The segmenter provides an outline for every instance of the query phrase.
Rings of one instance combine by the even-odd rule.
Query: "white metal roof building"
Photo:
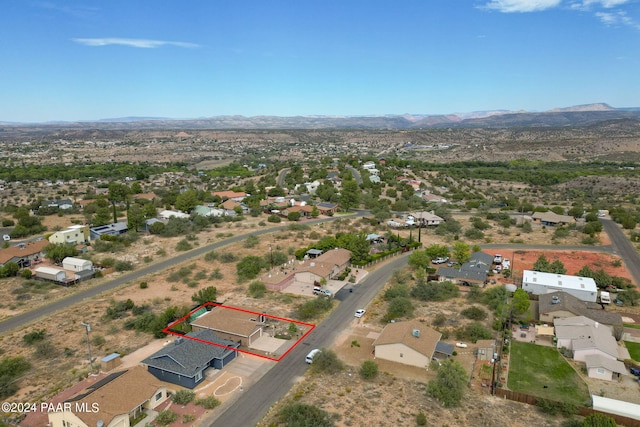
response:
[[[583,301],[592,302],[596,302],[598,293],[596,283],[592,278],[541,272],[530,270],[524,270],[522,284],[522,289],[535,295],[539,295],[559,291],[563,291],[570,294]]]
[[[74,272],[80,271],[91,270],[93,266],[91,261],[79,258],[71,257],[67,257],[62,260],[63,268],[66,270],[76,271]]]
[[[618,415],[638,420],[640,420],[640,405],[624,401],[592,395],[593,409],[601,412]]]

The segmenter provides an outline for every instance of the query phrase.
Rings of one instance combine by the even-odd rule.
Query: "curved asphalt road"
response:
[[[290,390],[296,379],[304,374],[308,367],[304,360],[309,351],[314,348],[328,347],[334,342],[338,335],[351,322],[355,322],[354,313],[356,309],[366,307],[380,291],[391,276],[393,271],[404,266],[407,261],[407,254],[403,254],[368,274],[361,283],[355,286],[352,293],[347,289],[343,289],[336,294],[336,299],[341,301],[337,308],[307,336],[305,340],[292,349],[289,354],[272,368],[257,382],[245,390],[241,396],[225,411],[221,413],[215,413],[208,419],[204,421],[202,425],[226,427],[233,426],[255,426],[264,416],[272,405],[280,399]]]

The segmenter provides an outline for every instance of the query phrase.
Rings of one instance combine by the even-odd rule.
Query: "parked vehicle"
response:
[[[630,369],[630,373],[633,375],[640,377],[640,368],[632,367]]]
[[[363,317],[366,312],[366,310],[362,309],[357,309],[354,315],[356,318],[360,318]]]
[[[611,300],[609,292],[605,291],[601,291],[600,296],[600,302],[604,304],[610,304],[611,302]]]
[[[305,361],[308,365],[309,364],[313,363],[313,360],[316,355],[322,351],[319,349],[313,349],[312,351],[308,353],[305,359]]]
[[[615,298],[614,300],[614,304],[617,306],[624,306],[624,301],[618,298]]]
[[[456,347],[461,348],[466,348],[469,346],[465,343],[461,342],[456,342]]]
[[[10,241],[11,239],[10,235],[8,234],[4,234],[3,236],[3,240],[6,241]]]
[[[443,264],[448,262],[449,261],[449,257],[440,257],[433,259],[431,262],[434,264]]]
[[[499,254],[495,254],[494,256],[493,263],[496,264],[501,264],[502,262],[502,256]]]

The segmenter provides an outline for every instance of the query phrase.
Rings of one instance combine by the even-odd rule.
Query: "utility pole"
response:
[[[88,354],[90,366],[90,370],[89,374],[93,374],[93,368],[91,351],[90,342],[90,336],[89,334],[91,330],[91,327],[89,323],[81,322],[81,325],[85,327],[86,329],[87,338]]]

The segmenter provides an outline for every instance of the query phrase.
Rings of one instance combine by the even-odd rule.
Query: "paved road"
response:
[[[613,252],[622,258],[636,285],[640,285],[640,257],[626,234],[622,230],[618,224],[611,220],[605,219],[601,219],[604,229],[611,240],[613,248]]]
[[[226,427],[233,426],[254,426],[262,419],[272,405],[288,393],[296,379],[304,374],[308,367],[304,360],[309,351],[314,348],[329,347],[343,330],[355,321],[354,314],[356,309],[366,307],[389,279],[395,269],[403,267],[407,261],[407,254],[403,254],[367,275],[361,283],[355,286],[352,293],[345,288],[336,294],[336,298],[341,301],[338,307],[321,323],[308,335],[306,339],[291,351],[283,360],[279,362],[257,382],[243,392],[244,394],[225,411],[221,413],[214,413],[209,419],[204,421],[202,425]]]
[[[0,334],[4,333],[18,327],[25,325],[86,300],[94,298],[102,293],[115,289],[127,283],[136,281],[148,275],[157,273],[189,260],[203,255],[210,250],[217,249],[244,239],[250,234],[259,235],[267,234],[287,228],[289,224],[273,228],[256,230],[234,236],[230,238],[195,249],[172,257],[152,265],[147,266],[104,283],[78,292],[74,294],[33,310],[15,316],[0,322]],[[304,222],[311,224],[330,221],[335,218],[318,219]]]

